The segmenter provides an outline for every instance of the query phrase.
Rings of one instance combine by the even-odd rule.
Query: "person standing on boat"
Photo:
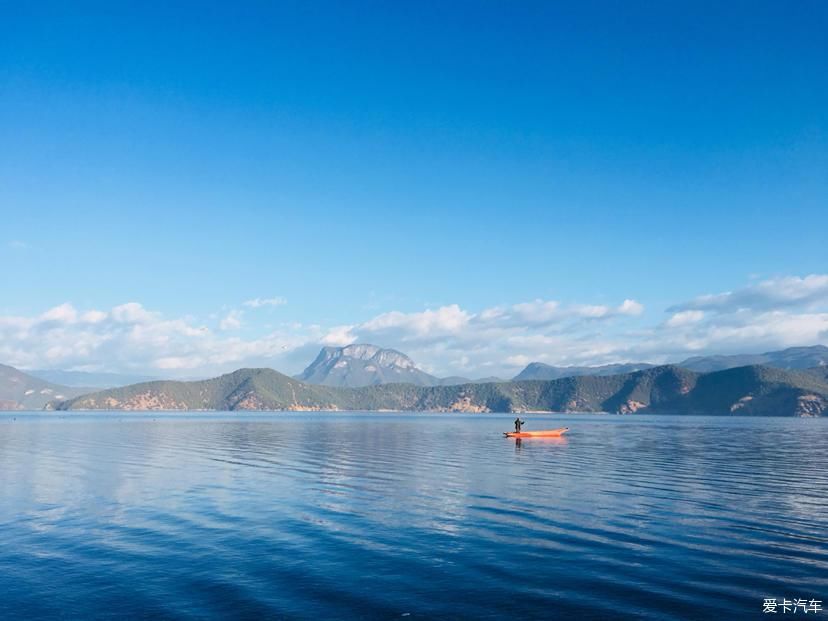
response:
[[[515,426],[515,432],[520,434],[521,430],[521,426],[526,422],[521,420],[520,419],[519,415],[515,420],[514,422]]]

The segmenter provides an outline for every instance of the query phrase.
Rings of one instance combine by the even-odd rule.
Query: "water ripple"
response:
[[[499,433],[510,426],[507,416],[333,414],[97,415],[18,415],[0,415],[0,529],[0,618],[315,619],[473,618],[694,619],[756,616],[764,597],[828,597],[828,425],[824,420],[576,416],[526,416],[533,428],[569,425],[571,436],[555,442],[506,440]]]

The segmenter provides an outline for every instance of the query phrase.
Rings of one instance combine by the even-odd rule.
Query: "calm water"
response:
[[[0,414],[0,618],[311,618],[315,619],[548,618],[770,618],[761,614],[763,597],[828,599],[828,420],[575,416],[523,416],[531,430],[569,424],[573,431],[565,441],[524,440],[521,445],[500,436],[514,416],[331,414],[199,415],[26,414]]]

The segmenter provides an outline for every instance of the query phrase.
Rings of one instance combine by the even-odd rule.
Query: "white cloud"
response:
[[[0,316],[0,361],[22,368],[56,368],[119,371],[185,370],[207,374],[250,363],[262,364],[279,358],[310,341],[319,340],[319,328],[284,329],[272,331],[258,338],[247,341],[217,333],[186,318],[165,318],[161,313],[149,311],[137,303],[129,303],[104,311],[93,309],[80,312],[70,304],[62,304],[34,317]]]
[[[492,307],[494,308],[484,309],[479,315],[480,320],[484,322],[496,321],[502,317],[506,314],[503,308],[497,307]]]
[[[697,323],[703,319],[705,315],[704,311],[698,310],[685,310],[674,313],[670,319],[666,323],[667,326],[672,327],[677,327],[689,325]]]
[[[110,314],[114,321],[126,324],[135,323],[133,324],[149,323],[155,320],[159,314],[147,311],[141,304],[134,302],[130,302],[113,308]]]
[[[93,324],[102,322],[108,317],[107,313],[100,311],[93,310],[84,312],[80,318],[82,322],[89,323]]]
[[[660,352],[662,356],[680,357],[681,353],[722,353],[755,352],[794,346],[828,343],[828,275],[814,274],[803,277],[787,276],[764,280],[733,291],[704,295],[667,308],[672,315],[660,328],[652,330],[638,342],[639,348]]]
[[[471,317],[469,313],[461,309],[456,303],[433,310],[411,313],[404,313],[396,311],[381,314],[358,327],[364,332],[378,334],[393,331],[410,335],[416,337],[431,337],[455,333],[467,325]]]
[[[794,346],[826,343],[824,331],[828,329],[828,312],[812,313],[795,313],[783,311],[754,312],[746,308],[728,315],[715,314],[693,322],[683,322],[676,326],[668,326],[657,333],[658,340],[654,345],[666,349],[671,347],[678,350],[723,353],[761,351]]]
[[[19,240],[10,240],[7,245],[13,250],[25,250],[29,248],[29,244],[23,241]]]
[[[509,356],[505,359],[506,364],[512,367],[517,368],[521,368],[526,366],[533,361],[529,356],[522,354],[515,355]]]
[[[533,301],[515,304],[505,310],[500,308],[484,310],[480,315],[480,319],[484,321],[490,318],[500,319],[504,316],[510,316],[515,324],[529,324],[538,325],[551,324],[574,319],[594,320],[599,319],[607,319],[620,316],[632,316],[641,314],[644,309],[643,305],[633,299],[627,299],[615,308],[605,305],[583,304],[576,304],[565,306],[558,301],[537,299]]]
[[[239,329],[242,324],[241,319],[242,311],[232,310],[221,320],[219,326],[221,330],[226,331]]]
[[[625,315],[631,315],[633,316],[642,314],[644,310],[644,306],[640,303],[634,300],[630,299],[625,299],[621,305],[617,309],[617,313]]]
[[[341,326],[337,326],[329,330],[320,341],[322,345],[337,347],[342,347],[354,343],[357,337],[351,331],[354,326],[348,325]]]
[[[155,368],[163,370],[183,370],[196,368],[201,360],[184,357],[169,356],[156,359],[155,362]]]
[[[602,318],[608,316],[611,311],[609,307],[601,305],[581,305],[574,308],[573,312],[578,316],[586,318]]]
[[[511,307],[510,311],[519,321],[537,324],[541,324],[557,320],[561,317],[560,304],[556,301],[545,301],[538,299],[531,302],[521,303],[516,304]],[[489,312],[483,311],[482,316],[488,316]],[[500,317],[492,316],[492,319],[500,319]]]
[[[244,306],[252,308],[259,308],[269,306],[273,307],[287,304],[287,300],[282,297],[273,297],[271,298],[256,298],[243,302]]]
[[[442,374],[466,372],[512,374],[516,365],[525,361],[550,359],[585,364],[588,356],[614,357],[614,349],[602,344],[585,347],[584,337],[600,340],[605,337],[589,332],[603,326],[609,329],[611,325],[643,312],[643,305],[629,298],[616,306],[581,304],[565,305],[555,300],[536,299],[507,306],[490,307],[477,312],[464,309],[456,304],[410,313],[395,311],[381,314],[360,324],[348,326],[347,331],[331,335],[330,342],[372,342],[400,349],[408,353],[423,367]]]
[[[743,309],[749,309],[754,311],[778,309],[793,307],[805,308],[818,304],[828,302],[828,274],[813,274],[804,277],[790,276],[769,279],[731,292],[703,295],[669,308],[667,312],[676,312],[684,310],[709,310],[715,312],[731,312]]]
[[[273,329],[253,320],[255,313],[236,309],[210,320],[212,329],[189,317],[167,317],[134,301],[108,309],[78,309],[68,302],[30,316],[0,316],[0,362],[24,368],[50,367],[206,376],[244,366],[270,366],[292,374],[304,368],[322,345],[339,346],[366,341],[406,352],[423,368],[440,375],[512,375],[531,360],[560,365],[582,365],[632,361],[657,362],[678,361],[694,353],[754,352],[795,345],[828,343],[828,296],[825,292],[828,275],[769,279],[729,292],[700,297],[671,307],[667,319],[647,326],[640,317],[644,306],[631,298],[608,304],[580,304],[541,299],[474,310],[452,304],[411,312],[391,310],[352,324],[324,326],[295,323],[274,324]],[[246,334],[258,336],[241,338],[242,316]]]
[[[627,306],[562,305],[556,301],[537,300],[508,307],[494,307],[475,312],[453,304],[416,312],[391,311],[374,316],[361,323],[328,327],[288,323],[262,336],[246,339],[233,335],[241,325],[243,311],[234,308],[218,321],[215,331],[188,318],[168,318],[133,301],[106,310],[86,309],[80,311],[67,302],[34,317],[0,316],[0,360],[23,368],[51,367],[130,371],[210,374],[249,365],[266,365],[290,372],[298,371],[311,360],[315,348],[324,345],[340,346],[363,340],[410,352],[423,367],[441,373],[474,373],[476,368],[489,374],[508,368],[521,356],[544,359],[555,358],[580,360],[586,352],[600,351],[598,347],[585,348],[577,339],[583,338],[573,326],[624,317]],[[306,359],[297,359],[292,352],[301,352]]]
[[[65,303],[48,310],[41,315],[40,319],[45,322],[74,323],[77,319],[77,312],[73,306],[69,303]]]

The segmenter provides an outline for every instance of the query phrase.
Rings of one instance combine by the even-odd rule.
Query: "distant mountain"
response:
[[[107,390],[52,404],[56,409],[173,410],[366,410],[497,412],[525,412],[529,411],[646,413],[779,416],[819,416],[828,412],[828,381],[812,371],[791,371],[759,366],[749,366],[708,373],[699,373],[680,367],[667,365],[619,375],[570,377],[546,381],[519,381],[438,386],[418,386],[411,384],[382,384],[352,389],[306,384],[269,369],[244,369],[212,379],[195,382],[160,381]]]
[[[337,387],[353,388],[392,383],[408,383],[420,386],[442,386],[472,383],[485,383],[506,381],[496,377],[473,379],[457,376],[441,378],[429,374],[417,368],[413,360],[397,350],[381,348],[370,344],[355,344],[342,347],[323,347],[316,359],[300,374],[293,378],[309,383]]]
[[[0,364],[0,410],[24,410],[28,409],[41,410],[49,401],[68,399],[90,391],[90,388],[70,387],[49,382],[23,372],[13,367]]]
[[[760,365],[783,369],[802,370],[815,367],[828,366],[828,347],[818,345],[807,347],[797,347],[760,354],[717,355],[691,357],[675,365],[699,372],[708,372],[752,365]],[[656,365],[645,363],[626,363],[597,366],[555,366],[533,361],[512,379],[516,381],[529,380],[549,380],[577,376],[601,376],[632,372],[654,367]]]
[[[136,375],[128,375],[113,373],[105,373],[57,370],[25,370],[27,374],[47,381],[66,386],[75,387],[107,388],[124,386],[137,383],[159,379],[155,377]]]
[[[447,386],[466,384],[489,383],[497,383],[509,381],[495,376],[490,376],[477,379],[471,379],[459,376],[451,376],[443,378],[439,378],[436,385]]]
[[[539,362],[531,363],[512,379],[516,381],[529,380],[552,380],[566,377],[583,376],[603,376],[627,373],[654,367],[655,365],[644,363],[630,363],[612,364],[600,366],[570,366],[564,367],[554,366]]]
[[[343,347],[323,347],[316,359],[295,379],[314,384],[339,387],[358,387],[390,383],[409,383],[422,386],[440,385],[440,379],[416,368],[415,363],[407,355],[392,349],[385,349],[369,344],[354,344]]]
[[[818,345],[807,347],[794,347],[778,351],[773,351],[760,354],[744,354],[690,357],[677,365],[696,371],[705,372],[720,370],[749,365],[762,365],[784,369],[804,369],[828,365],[828,347]]]

